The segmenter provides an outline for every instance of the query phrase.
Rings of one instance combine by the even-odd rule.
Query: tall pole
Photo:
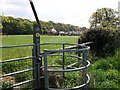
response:
[[[97,19],[98,15],[97,17],[97,11],[96,13],[95,24],[95,28],[97,25]]]
[[[42,67],[41,69],[42,65],[42,58],[40,54],[40,35],[41,27],[40,22],[37,15],[34,5],[32,1],[33,0],[29,0],[31,7],[35,17],[37,24],[35,23],[33,26],[33,43],[35,44],[33,50],[33,56],[35,56],[35,58],[33,60],[33,69],[34,67],[33,76],[34,80],[35,78],[34,85],[36,89],[37,87],[37,90],[40,90],[38,89],[42,88],[42,82],[41,78],[42,74]]]
[[[118,30],[120,30],[120,0],[118,3],[118,16],[119,20],[118,25]]]
[[[36,20],[38,25],[40,25],[40,24],[36,11],[33,3],[32,0],[29,0],[30,4],[34,14]]]

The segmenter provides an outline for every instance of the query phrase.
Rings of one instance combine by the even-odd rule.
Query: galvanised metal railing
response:
[[[30,56],[32,57],[27,57],[14,59],[8,60],[0,61],[0,63],[2,66],[1,67],[3,70],[3,72],[1,72],[5,74],[2,74],[1,74],[0,78],[2,85],[3,86],[5,86],[0,88],[5,89],[7,89],[17,87],[18,89],[17,85],[18,86],[29,83],[35,81],[35,78],[34,80],[32,75],[30,80],[20,81],[22,82],[18,81],[20,82],[17,81],[16,83],[15,77],[19,77],[17,78],[21,77],[19,75],[23,74],[23,76],[25,72],[26,73],[32,71],[31,74],[33,74],[33,70],[35,70],[35,68],[33,68],[32,61],[35,57],[36,56]],[[27,45],[22,45],[10,46],[6,46],[0,47],[2,49],[3,47],[3,49],[7,48],[8,50],[8,48],[21,47],[34,46],[34,44],[31,44]],[[25,68],[21,68],[24,67],[26,64],[28,60],[28,64],[29,62],[31,66],[29,67],[31,68],[27,68],[27,66],[25,70]],[[23,66],[22,62],[23,63],[25,64]],[[13,80],[15,80],[14,84],[13,81]],[[10,69],[12,68],[15,70]],[[16,66],[17,65],[19,65],[17,67]],[[18,69],[16,68],[19,67],[19,68]],[[24,75],[23,78],[25,77]],[[20,65],[21,63],[22,65]],[[24,60],[26,61],[23,61]],[[12,66],[9,66],[10,65]],[[22,66],[20,67],[19,66]],[[8,72],[5,72],[6,71]]]
[[[89,83],[90,79],[89,75],[86,73],[85,69],[89,67],[90,65],[90,63],[87,59],[87,52],[90,48],[90,47],[83,45],[70,44],[66,43],[51,43],[52,44],[59,44],[63,45],[63,49],[51,50],[44,50],[44,68],[45,84],[45,89],[54,90],[52,89],[57,90],[59,90],[58,88],[50,88],[49,85],[49,72],[63,72],[63,78],[65,75],[64,73],[76,71],[82,71],[82,73],[84,77],[86,82],[83,84],[75,87],[69,88],[65,88],[59,89],[62,90],[68,90],[77,89],[81,88],[85,86]],[[82,60],[82,67],[77,68],[75,67],[69,67],[70,68],[72,69],[64,69],[68,67],[69,66],[65,66],[64,63],[65,63],[65,59],[64,57],[70,57],[80,59]],[[48,65],[48,56],[63,56],[63,61],[63,65]],[[65,52],[82,52],[82,57],[78,56],[70,55],[65,55]],[[83,47],[81,48],[71,50],[69,49],[65,49],[64,45],[65,46],[66,45],[76,45],[76,47]],[[51,67],[63,67],[63,70],[58,70],[48,69]],[[63,53],[62,55],[58,55],[58,54],[57,55],[53,54],[55,55],[52,55],[53,53]],[[47,45],[48,44],[43,44],[43,45]],[[78,59],[78,63],[80,63],[79,61]],[[49,44],[50,44],[49,42],[48,45]]]
[[[67,89],[77,89],[85,86],[89,83],[90,79],[89,75],[88,75],[85,70],[88,66],[89,68],[90,63],[87,59],[87,52],[90,48],[84,45],[64,43],[42,43],[44,44],[39,44],[37,45],[42,46],[49,45],[50,48],[50,45],[62,45],[62,48],[61,49],[49,50],[44,50],[40,56],[39,54],[39,57],[44,56],[44,66],[35,67],[37,66],[35,65],[39,63],[37,62],[36,61],[36,57],[34,53],[33,56],[29,57],[20,58],[8,60],[0,61],[0,64],[4,65],[5,63],[10,63],[15,64],[16,61],[20,63],[16,65],[22,64],[21,63],[22,60],[26,60],[22,62],[25,62],[23,63],[27,62],[27,59],[32,59],[31,62],[31,67],[29,68],[19,69],[23,66],[21,65],[18,70],[12,71],[9,72],[11,73],[6,73],[1,75],[0,78],[1,80],[5,78],[10,78],[12,76],[17,75],[31,71],[32,71],[31,76],[32,74],[32,78],[30,80],[26,80],[18,83],[19,82],[11,84],[6,87],[7,88],[12,88],[23,85],[28,83],[33,82],[34,86],[30,89],[36,89],[41,86],[39,86],[35,85],[37,81],[43,82],[44,79],[43,78],[45,78],[45,89],[55,89],[53,88],[49,88],[49,78],[48,73],[51,72],[61,72],[63,73],[63,77],[65,77],[65,71],[66,73],[69,72],[78,71],[82,71],[82,73],[87,77],[83,77],[83,78],[87,78],[85,83],[81,85],[71,88],[64,88]],[[77,68],[70,66],[65,66],[65,57],[70,57],[74,58],[79,59],[78,62],[78,64],[81,58],[82,61],[82,67],[78,68]],[[48,59],[47,57],[49,56],[62,56],[62,65],[48,65]],[[33,46],[34,48],[35,44],[30,44],[28,45],[22,45],[10,46],[6,46],[0,47],[1,48],[11,48],[20,47]],[[81,52],[82,53],[82,57],[79,56],[79,53],[78,54],[78,56],[70,55],[65,55],[66,52],[77,52]],[[51,70],[47,69],[50,67],[61,67],[64,69],[62,70]],[[44,74],[43,76],[35,77],[35,75],[40,74],[41,67],[42,68],[44,68]],[[74,47],[71,48],[65,47],[65,45],[67,46],[69,45]],[[62,55],[56,54],[53,53],[62,53]],[[9,71],[9,68],[7,68],[5,69]],[[66,69],[66,68],[70,68],[71,69]],[[39,80],[43,79],[42,81]],[[15,66],[14,69],[16,68]],[[23,87],[18,87],[21,88]],[[49,49],[48,47],[47,49]],[[10,64],[6,64],[8,65]],[[25,75],[27,75],[26,73]],[[8,82],[7,80],[6,82]],[[10,80],[9,82],[11,82]]]

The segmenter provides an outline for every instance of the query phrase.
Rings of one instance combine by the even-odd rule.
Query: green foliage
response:
[[[9,16],[0,16],[1,19],[2,17],[2,24],[3,26],[2,33],[7,35],[11,35],[26,34],[31,34],[33,33],[33,29],[32,27],[34,23],[36,23],[35,21],[31,21],[27,19],[17,18],[16,18]],[[59,23],[55,23],[51,21],[46,22],[44,21],[40,21],[41,27],[41,33],[42,35],[47,34],[48,31],[53,28],[57,30],[57,32],[64,31],[68,32],[74,30],[74,31],[77,30],[81,30],[81,29],[80,27],[68,24]],[[83,30],[87,28],[83,27],[82,30],[83,28]]]
[[[120,67],[118,63],[120,62],[120,49],[116,51],[116,54],[110,57],[104,58],[98,58],[97,62],[96,60],[93,64],[92,63],[89,69],[88,67],[88,73],[89,71],[91,78],[92,76],[91,82],[89,87],[94,88],[120,88],[119,81],[120,83],[120,77],[119,73],[120,73],[119,69]]]
[[[112,54],[114,54],[115,50],[119,48],[120,46],[120,31],[116,30],[112,30],[110,29],[108,30],[100,28],[94,28],[96,29],[91,29],[88,31],[82,33],[78,41],[79,45],[81,43],[89,42],[93,42],[94,43],[90,45],[92,52],[96,54],[94,55],[101,56],[106,56]]]
[[[19,18],[15,18],[8,16],[9,17],[5,16],[0,16],[2,19],[2,24],[3,26],[2,33],[8,35],[21,34],[31,34],[32,32],[32,27],[33,23],[30,21],[26,19]]]
[[[106,76],[108,77],[105,77],[109,80],[113,80],[115,83],[119,83],[120,81],[120,76],[118,76],[119,71],[116,69],[108,69],[107,71],[107,75]]]
[[[4,89],[14,84],[15,84],[15,82],[7,81],[2,81],[2,88],[4,88]],[[12,90],[11,88],[10,90]]]
[[[97,9],[97,11],[91,15],[90,22],[90,24],[91,28],[100,27],[104,28],[108,28],[117,29],[117,25],[119,24],[118,12],[113,9],[109,8],[100,8],[102,9]]]
[[[31,83],[24,84],[23,87],[23,88],[28,89],[29,89],[33,88],[33,84],[34,86],[33,82],[29,82]]]

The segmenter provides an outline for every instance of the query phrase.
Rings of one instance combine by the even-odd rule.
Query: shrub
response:
[[[78,42],[79,44],[87,42],[92,42],[94,43],[90,45],[92,52],[97,56],[102,56],[102,57],[112,54],[114,54],[116,49],[119,48],[120,48],[120,31],[118,30],[109,30],[111,29],[106,30],[101,28],[93,28],[95,29],[91,29],[87,31],[83,32],[78,40]]]

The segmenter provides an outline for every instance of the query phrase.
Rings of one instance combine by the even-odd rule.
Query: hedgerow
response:
[[[91,29],[87,31],[86,31],[81,34],[79,40],[78,38],[78,42],[79,44],[87,42],[94,42],[89,46],[91,47],[91,51],[97,56],[101,56],[103,57],[107,56],[111,54],[114,54],[117,49],[120,48],[120,31],[118,30],[105,29],[101,28],[93,28],[95,29]]]

